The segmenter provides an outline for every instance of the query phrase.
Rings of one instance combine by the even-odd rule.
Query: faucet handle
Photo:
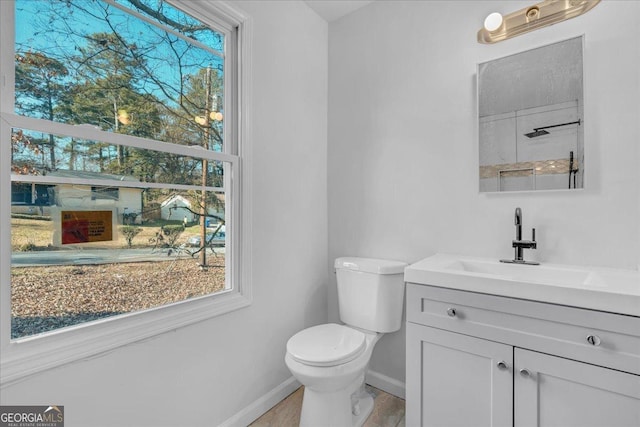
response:
[[[532,238],[530,243],[531,243],[529,248],[532,249],[537,249],[537,245],[535,233],[535,228],[532,228]]]

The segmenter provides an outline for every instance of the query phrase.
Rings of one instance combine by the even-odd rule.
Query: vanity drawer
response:
[[[407,287],[407,321],[546,353],[620,370],[640,375],[640,317],[609,313],[545,303],[409,283]]]

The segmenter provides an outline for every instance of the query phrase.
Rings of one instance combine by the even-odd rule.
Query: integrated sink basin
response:
[[[633,270],[610,269],[552,264],[531,265],[507,264],[492,259],[444,254],[437,254],[409,266],[405,270],[405,282],[415,283],[524,299],[631,315],[640,316],[640,272]]]
[[[561,284],[571,284],[578,285],[586,283],[589,279],[593,279],[595,273],[585,270],[569,268],[563,268],[544,265],[505,264],[503,263],[485,260],[457,260],[445,266],[445,269],[455,272],[464,272],[496,276],[505,279],[521,281],[530,281],[538,283]]]

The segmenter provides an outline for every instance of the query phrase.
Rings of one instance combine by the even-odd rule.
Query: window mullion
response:
[[[91,125],[73,125],[28,117],[7,113],[0,113],[0,117],[12,127],[50,133],[56,135],[66,136],[109,143],[115,145],[119,145],[193,157],[216,161],[233,162],[237,161],[237,156],[203,149],[199,146],[189,146],[153,140],[145,138],[99,130]]]
[[[193,185],[169,183],[159,183],[139,181],[125,181],[124,185],[118,181],[106,179],[89,179],[81,178],[59,177],[48,175],[43,176],[39,175],[18,175],[14,174],[10,176],[12,182],[24,182],[40,184],[65,184],[108,187],[112,187],[116,186],[121,187],[146,189],[150,188],[157,189],[168,189],[173,190],[194,191],[225,192],[225,187],[218,187]]]

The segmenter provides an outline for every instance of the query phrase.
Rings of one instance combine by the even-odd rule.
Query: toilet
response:
[[[404,285],[403,274],[406,263],[395,261],[366,258],[342,257],[335,260],[340,318],[344,324],[329,323],[304,329],[290,338],[286,347],[285,363],[297,380],[305,386],[300,423],[302,427],[319,426],[346,427],[361,426],[373,410],[373,399],[364,389],[365,374],[375,345],[383,334],[400,330],[404,301]]]

